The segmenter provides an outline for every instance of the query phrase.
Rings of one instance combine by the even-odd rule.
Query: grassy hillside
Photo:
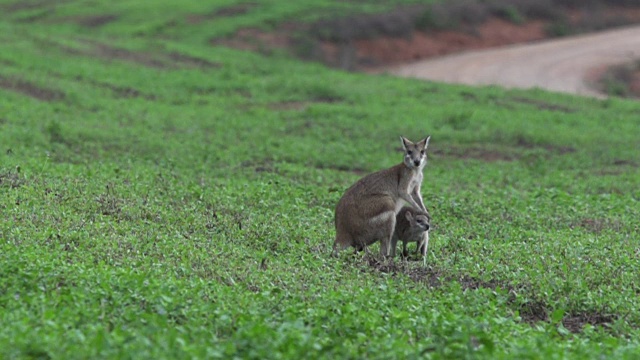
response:
[[[231,0],[213,5],[195,1],[155,2],[1,2],[0,9],[0,358],[150,358],[260,358],[532,358],[636,358],[640,352],[640,228],[640,103],[615,99],[603,101],[542,92],[466,87],[340,72],[273,54],[269,57],[208,45],[208,39],[248,25],[264,26],[345,6],[336,1],[261,2],[245,11]],[[399,163],[400,134],[415,140],[432,135],[422,194],[434,220],[427,269],[418,261],[380,262],[375,244],[369,254],[329,256],[334,234],[332,210],[344,190],[364,174]],[[370,1],[361,6],[376,7],[383,2]]]

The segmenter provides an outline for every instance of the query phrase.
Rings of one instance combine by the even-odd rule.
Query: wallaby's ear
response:
[[[412,142],[404,137],[402,136],[400,136],[401,142],[402,142],[403,150],[406,151],[408,146],[412,144]]]
[[[405,215],[406,219],[410,222],[412,222],[413,218],[412,213],[411,215],[411,211],[407,210],[405,213]]]
[[[428,137],[422,140],[417,144],[423,148],[421,149],[427,149],[430,140],[430,136],[428,136]]]

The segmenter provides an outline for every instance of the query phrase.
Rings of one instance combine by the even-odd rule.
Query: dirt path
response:
[[[421,61],[405,65],[390,67],[385,71],[397,75],[446,82],[476,85],[497,85],[514,88],[527,88],[538,87],[553,91],[573,93],[581,95],[600,97],[604,96],[588,84],[608,66],[628,62],[635,59],[640,59],[640,25],[615,30],[524,45],[511,46],[487,50],[469,52]]]

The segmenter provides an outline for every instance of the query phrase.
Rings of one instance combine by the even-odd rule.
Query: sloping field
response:
[[[0,358],[14,359],[337,358],[636,359],[640,351],[640,228],[640,103],[616,99],[600,100],[543,92],[445,85],[395,77],[345,73],[293,60],[276,52],[267,56],[210,45],[210,39],[249,26],[269,27],[292,18],[303,19],[347,6],[369,10],[381,4],[308,1],[226,2],[215,5],[194,1],[85,2],[3,1],[0,9]],[[415,140],[432,135],[422,194],[434,220],[427,268],[417,259],[385,261],[377,257],[377,244],[368,253],[329,255],[334,236],[333,209],[342,192],[362,175],[400,162],[400,134]]]

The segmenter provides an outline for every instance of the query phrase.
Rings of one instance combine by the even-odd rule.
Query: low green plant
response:
[[[630,87],[636,73],[640,72],[640,62],[633,62],[631,63],[614,66],[608,69],[600,79],[598,79],[600,88],[608,95],[621,97],[636,97],[639,95],[633,93]]]
[[[516,7],[512,6],[507,6],[496,10],[496,15],[502,17],[511,22],[515,24],[522,24],[525,22],[525,18]]]

